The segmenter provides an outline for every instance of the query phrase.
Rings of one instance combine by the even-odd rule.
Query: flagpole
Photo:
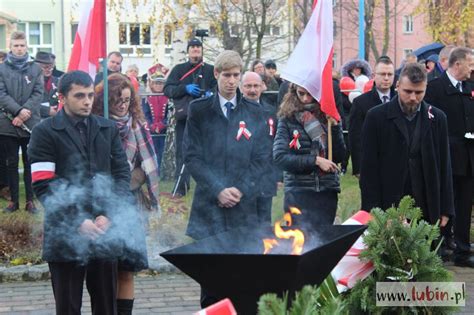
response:
[[[366,0],[359,0],[359,59],[364,60],[365,60],[365,35],[364,31],[365,27],[365,23],[364,19],[365,13],[365,6],[364,1]]]
[[[327,130],[328,136],[328,158],[331,162],[333,160],[332,147],[332,119],[330,116],[327,120],[328,124],[328,132]]]
[[[108,71],[107,67],[108,59],[106,56],[102,61],[103,73],[103,90],[104,88],[103,96],[104,94],[103,100],[104,116],[107,120],[109,118],[108,93]]]

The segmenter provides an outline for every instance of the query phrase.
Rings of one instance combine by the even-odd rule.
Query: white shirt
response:
[[[378,92],[379,97],[383,104],[384,100],[383,97],[386,96],[388,97],[387,103],[388,102],[391,100],[390,95],[390,91],[389,89],[388,93],[383,93],[377,89],[376,88],[377,94]]]
[[[450,71],[446,71],[446,73],[449,79],[455,88],[456,88],[456,87],[459,82],[461,87],[460,90],[462,93],[462,81],[459,81],[452,76],[449,72]]]
[[[229,100],[225,98],[219,93],[218,94],[219,100],[221,109],[225,117],[227,117],[227,109],[224,105],[228,102],[230,102],[234,105],[232,105],[232,109],[236,109],[235,108],[237,104],[237,94],[235,94],[233,98]]]

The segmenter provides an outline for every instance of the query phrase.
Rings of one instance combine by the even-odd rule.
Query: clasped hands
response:
[[[230,188],[226,188],[219,193],[218,198],[218,203],[219,207],[229,208],[233,207],[239,203],[241,199],[243,194],[237,188],[233,187],[228,187]]]
[[[25,121],[26,123],[26,121],[31,118],[31,111],[27,109],[23,108],[25,109],[21,109],[18,115],[12,120],[12,124],[17,127],[21,127]]]
[[[91,240],[95,240],[102,235],[104,235],[110,226],[110,220],[106,217],[102,215],[95,217],[95,221],[90,220],[92,219],[87,219],[83,221],[78,230],[80,234],[87,238]]]

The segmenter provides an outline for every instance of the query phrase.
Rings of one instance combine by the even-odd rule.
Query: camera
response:
[[[195,36],[198,37],[202,37],[200,38],[207,37],[209,36],[209,30],[205,29],[197,29],[195,32]]]

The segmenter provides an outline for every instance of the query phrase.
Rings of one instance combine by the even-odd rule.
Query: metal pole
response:
[[[359,0],[359,59],[365,60],[365,23],[364,19],[365,13],[365,5],[364,0]]]
[[[104,102],[103,106],[104,110],[104,116],[107,120],[109,118],[109,114],[108,97],[108,71],[107,67],[108,59],[109,58],[105,57],[102,62],[103,72],[103,79],[104,93],[104,97],[103,102]]]

